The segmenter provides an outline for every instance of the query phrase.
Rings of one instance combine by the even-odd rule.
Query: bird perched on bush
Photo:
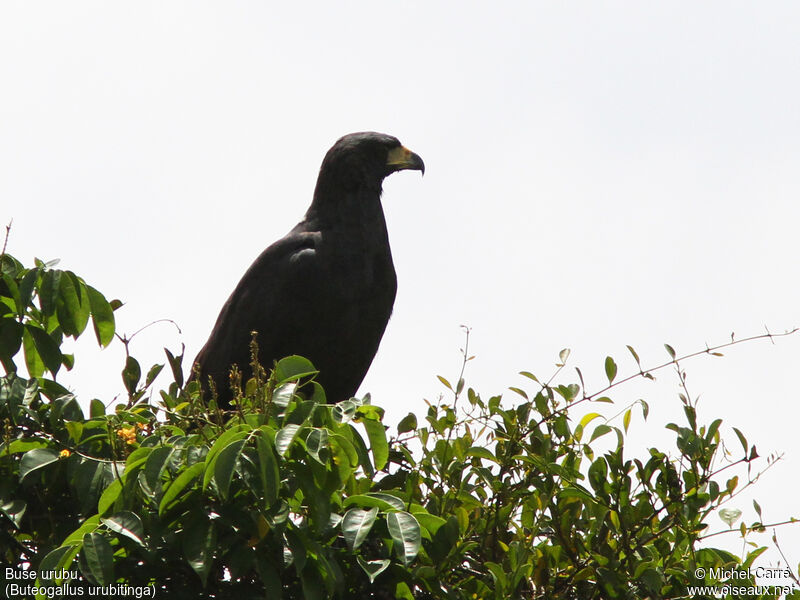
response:
[[[266,248],[245,273],[220,312],[209,339],[194,360],[201,384],[207,390],[210,378],[214,382],[220,407],[229,408],[232,397],[229,382],[230,367],[237,365],[245,381],[251,374],[249,345],[252,331],[257,332],[260,364],[269,370],[276,359],[295,354],[309,358],[319,371],[317,381],[324,387],[328,400],[337,402],[354,396],[374,357],[393,308],[397,283],[381,201],[383,179],[394,172],[407,169],[425,171],[421,157],[402,146],[396,137],[374,132],[360,132],[341,137],[326,154],[321,166],[312,202],[303,219],[286,236]]]

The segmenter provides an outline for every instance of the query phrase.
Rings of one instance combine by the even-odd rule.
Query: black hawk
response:
[[[229,408],[232,397],[229,382],[230,367],[237,365],[245,380],[251,376],[249,344],[252,330],[257,332],[260,364],[269,369],[277,359],[296,354],[310,359],[319,371],[317,380],[325,390],[328,401],[338,402],[354,396],[375,355],[393,308],[397,283],[381,201],[383,179],[394,172],[407,169],[425,171],[421,157],[402,146],[396,137],[370,131],[345,135],[336,142],[323,159],[311,204],[304,217],[286,236],[266,248],[245,273],[220,312],[210,337],[195,359],[201,383],[206,390],[210,377],[217,389],[219,406]]]

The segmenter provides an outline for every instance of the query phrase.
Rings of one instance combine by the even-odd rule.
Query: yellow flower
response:
[[[64,449],[60,451],[59,456],[61,458],[66,458],[70,456],[71,454],[70,450],[66,449]]]
[[[133,446],[136,442],[136,428],[132,426],[130,427],[126,427],[120,428],[117,432],[117,436],[126,442],[128,444]]]

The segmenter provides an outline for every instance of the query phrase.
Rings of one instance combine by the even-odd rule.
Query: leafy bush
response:
[[[182,354],[165,353],[174,381],[153,400],[151,387],[164,365],[154,365],[142,381],[140,364],[129,355],[122,373],[129,400],[108,412],[103,402],[92,400],[87,417],[73,396],[54,380],[61,367],[72,368],[75,358],[60,352],[63,336],[79,337],[91,320],[99,344],[108,345],[114,336],[113,311],[117,306],[72,273],[38,261],[30,270],[5,253],[0,259],[0,358],[6,373],[0,382],[0,418],[4,426],[0,457],[0,558],[9,564],[42,572],[68,570],[41,584],[74,586],[127,584],[188,597],[347,598],[651,598],[687,596],[690,586],[723,583],[716,570],[750,567],[765,548],[756,548],[744,557],[700,545],[711,515],[750,483],[727,474],[739,465],[748,472],[759,454],[736,429],[743,450],[738,459],[722,463],[720,420],[699,424],[693,400],[681,394],[685,423],[666,425],[676,436],[676,448],[666,452],[653,448],[640,457],[627,455],[624,445],[634,406],[623,409],[621,428],[591,412],[576,420],[576,404],[611,402],[607,391],[618,384],[616,362],[606,359],[609,387],[589,396],[580,384],[556,385],[524,372],[532,390],[513,388],[515,402],[496,396],[486,399],[464,385],[463,372],[454,386],[441,377],[453,400],[432,403],[423,419],[410,413],[389,436],[382,410],[365,397],[329,406],[310,362],[297,356],[283,359],[268,373],[254,362],[254,378],[245,382],[232,372],[236,410],[226,414],[202,402],[199,382],[184,385]],[[29,376],[19,376],[16,361],[21,349]],[[600,439],[616,441],[607,452],[596,452]],[[767,525],[754,523],[741,529],[743,535]],[[649,405],[637,403],[646,419]],[[685,378],[673,353],[670,361]]]

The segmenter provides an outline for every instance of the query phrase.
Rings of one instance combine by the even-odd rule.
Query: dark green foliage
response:
[[[92,401],[88,418],[75,400],[43,376],[72,361],[59,353],[63,335],[80,335],[92,318],[100,344],[113,337],[112,305],[75,275],[40,264],[28,271],[6,254],[3,259],[1,358],[7,374],[0,380],[0,561],[14,565],[81,571],[77,585],[121,583],[152,586],[181,598],[426,598],[430,599],[585,598],[669,598],[686,596],[690,585],[718,583],[710,569],[750,566],[764,548],[754,548],[744,559],[700,544],[716,511],[745,487],[732,472],[738,463],[748,473],[758,453],[736,429],[743,450],[720,468],[722,420],[701,424],[688,394],[681,397],[686,422],[666,425],[676,436],[676,447],[667,452],[652,448],[642,455],[626,451],[623,442],[632,421],[631,406],[621,412],[622,427],[594,412],[577,414],[578,403],[609,403],[608,389],[624,382],[613,359],[604,361],[610,387],[588,396],[581,385],[542,385],[532,373],[523,373],[532,387],[513,389],[515,401],[497,396],[485,399],[458,379],[456,386],[441,378],[453,399],[430,404],[426,416],[408,415],[391,437],[382,422],[383,411],[367,398],[329,405],[307,359],[288,356],[269,374],[254,363],[252,380],[232,373],[235,409],[225,414],[201,401],[198,382],[182,387],[182,354],[166,353],[174,381],[155,403],[145,400],[160,366],[151,368],[143,379],[140,364],[128,355],[123,375],[129,401],[108,413],[100,401]],[[31,375],[28,380],[16,374],[16,354],[23,352]],[[731,509],[721,515],[733,524],[738,517]],[[696,580],[696,568],[706,568],[704,581]],[[765,529],[760,521],[740,531]],[[26,330],[33,342],[24,350]],[[648,404],[638,401],[645,419]]]

